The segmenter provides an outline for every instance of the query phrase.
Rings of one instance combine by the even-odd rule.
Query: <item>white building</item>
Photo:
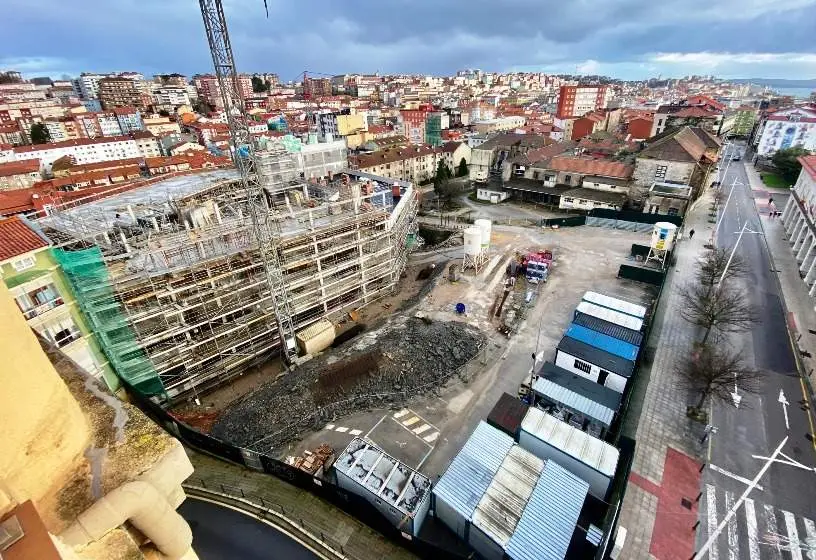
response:
[[[66,156],[72,157],[77,165],[140,157],[141,153],[136,143],[132,138],[123,136],[106,138],[90,139],[82,139],[48,144],[14,147],[15,160],[19,161],[34,158],[40,159],[41,168],[45,173],[50,173],[52,163],[59,158]]]
[[[103,136],[108,137],[121,136],[123,133],[119,120],[115,113],[112,112],[108,113],[97,113],[97,119],[102,135]]]
[[[814,216],[816,212],[816,156],[812,155],[799,158],[802,165],[802,170],[785,207],[782,216],[783,223],[802,277],[809,291],[811,298],[816,297],[816,228],[814,224]]]
[[[153,92],[154,101],[157,106],[166,108],[170,107],[175,108],[184,105],[191,105],[191,99],[187,88],[180,86],[163,86],[156,88]]]
[[[84,99],[97,99],[98,97],[99,87],[98,82],[109,75],[104,74],[100,74],[82,73],[80,77],[73,80],[73,85],[76,92]]]
[[[772,156],[777,150],[799,146],[811,151],[816,150],[816,108],[812,106],[794,107],[780,110],[767,117],[761,125],[759,130],[755,136],[754,142],[757,154],[763,156]]]

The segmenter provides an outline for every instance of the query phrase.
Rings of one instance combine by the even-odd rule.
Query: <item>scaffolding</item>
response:
[[[275,167],[280,174],[273,180],[264,179],[265,213],[260,217],[265,229],[276,234],[273,256],[262,257],[249,205],[257,205],[239,185],[237,177],[219,172],[173,179],[85,205],[58,210],[39,221],[42,228],[60,247],[58,255],[81,307],[100,336],[100,345],[121,377],[146,394],[168,403],[193,396],[226,382],[249,367],[267,360],[281,351],[280,327],[273,303],[276,297],[266,276],[269,261],[274,262],[284,287],[292,329],[298,331],[317,321],[372,302],[394,289],[406,264],[410,234],[414,232],[417,201],[412,186],[402,186],[396,198],[390,180],[375,177],[356,180],[346,175],[322,182],[293,179],[286,152],[272,148],[258,158],[264,178]]]

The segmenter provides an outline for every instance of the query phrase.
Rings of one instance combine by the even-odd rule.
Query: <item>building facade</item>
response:
[[[799,158],[802,169],[782,214],[783,223],[793,253],[799,266],[800,275],[809,291],[810,298],[816,298],[816,227],[813,222],[816,218],[816,156],[812,155]]]
[[[107,77],[99,80],[99,98],[102,105],[105,110],[110,110],[117,107],[134,107],[141,110],[145,110],[151,105],[152,99],[137,84],[135,80],[123,77]]]
[[[139,157],[140,153],[135,141],[126,135],[107,138],[73,140],[49,144],[26,146],[20,146],[13,149],[16,161],[35,158],[40,159],[41,171],[50,172],[51,165],[55,160],[67,156],[73,159],[75,164],[94,163],[113,160]]]
[[[606,107],[608,103],[608,97],[611,92],[607,86],[561,86],[559,93],[559,98],[556,113],[557,119],[567,119],[581,116],[589,112]]]
[[[772,156],[777,150],[798,146],[811,151],[816,150],[816,105],[805,105],[778,110],[766,117],[760,126],[754,138],[754,144],[756,148],[756,153],[761,156]]]
[[[38,159],[28,159],[28,160],[0,163],[0,191],[22,189],[30,187],[35,183],[43,179],[40,173],[40,163]]]

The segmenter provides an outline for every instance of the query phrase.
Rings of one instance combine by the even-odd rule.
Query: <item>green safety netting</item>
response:
[[[75,251],[67,251],[60,249],[52,249],[53,256],[62,268],[72,290],[75,298],[90,324],[102,349],[117,375],[145,396],[164,395],[165,391],[162,383],[150,359],[137,342],[136,337],[112,286],[110,275],[99,247]]]

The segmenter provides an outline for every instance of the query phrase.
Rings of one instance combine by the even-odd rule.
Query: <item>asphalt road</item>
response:
[[[765,462],[751,455],[768,457],[785,437],[789,438],[782,451],[791,459],[808,467],[816,467],[816,452],[806,436],[810,430],[807,413],[799,407],[804,394],[787,329],[780,289],[762,233],[760,219],[742,162],[732,162],[722,183],[726,197],[735,178],[733,194],[724,212],[717,236],[717,246],[732,250],[745,223],[747,228],[736,251],[749,264],[750,272],[741,281],[743,289],[760,314],[761,320],[750,332],[733,336],[721,343],[731,345],[745,356],[746,362],[765,373],[759,393],[754,395],[741,392],[743,399],[737,409],[730,403],[714,403],[710,422],[719,430],[710,440],[708,463],[701,502],[701,520],[704,530],[698,533],[698,541],[702,541],[716,522],[722,519]],[[712,558],[802,558],[795,550],[811,538],[816,547],[816,530],[811,520],[816,519],[816,472],[776,461],[749,496],[750,502],[737,510],[737,515],[720,536]],[[778,399],[781,389],[788,400],[789,429],[786,425],[783,408]],[[776,200],[778,207],[784,207],[785,201]]]
[[[191,526],[193,534],[193,546],[201,560],[232,560],[236,559],[249,560],[315,560],[319,557],[277,529],[241,512],[206,501],[188,497],[178,510]]]

